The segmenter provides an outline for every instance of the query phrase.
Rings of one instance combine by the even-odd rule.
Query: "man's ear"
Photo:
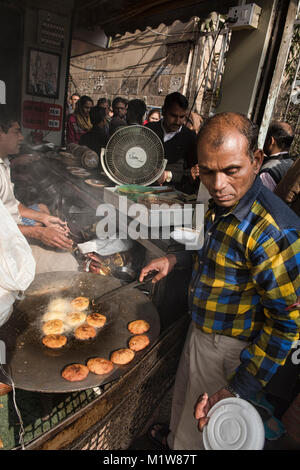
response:
[[[259,149],[258,149],[254,152],[253,157],[254,170],[255,174],[258,174],[262,165],[264,158],[264,154],[263,150]]]

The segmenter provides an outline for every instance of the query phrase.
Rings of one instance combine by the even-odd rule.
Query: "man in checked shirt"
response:
[[[205,219],[205,238],[203,247],[194,254],[194,266],[189,291],[189,304],[191,322],[177,372],[173,397],[170,430],[165,443],[173,450],[203,449],[202,435],[199,431],[208,423],[207,414],[210,408],[221,399],[236,396],[249,400],[266,387],[279,368],[283,366],[300,329],[300,310],[292,306],[300,295],[300,219],[277,197],[262,184],[258,175],[263,158],[263,152],[257,148],[258,129],[246,116],[236,113],[221,113],[208,119],[199,131],[197,148],[200,178],[212,197]],[[164,278],[177,264],[182,264],[193,257],[190,251],[179,255],[171,254],[152,261],[141,271],[140,280],[151,270],[159,270],[153,282]],[[163,432],[157,424],[151,431],[152,438],[159,437],[163,442]]]

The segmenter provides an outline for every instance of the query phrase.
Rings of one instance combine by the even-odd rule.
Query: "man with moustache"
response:
[[[127,125],[126,120],[127,108],[128,102],[127,100],[123,98],[118,96],[113,100],[112,105],[113,113],[114,113],[109,123],[109,136],[112,136],[118,128],[122,127]]]
[[[162,119],[157,122],[150,122],[145,125],[156,133],[162,142],[165,156],[168,162],[165,171],[158,181],[159,184],[169,183],[173,185],[179,190],[184,188],[184,183],[189,184],[183,180],[185,174],[189,175],[190,169],[195,164],[197,159],[196,154],[196,134],[185,126],[186,120],[186,115],[188,107],[188,101],[185,96],[178,92],[174,92],[166,96],[162,109]],[[188,180],[188,177],[184,179]]]
[[[169,433],[157,424],[151,428],[151,436],[163,445],[178,450],[203,450],[203,440],[200,431],[208,423],[207,413],[214,404],[223,399],[236,396],[248,400],[264,389],[284,363],[291,350],[293,342],[298,339],[300,324],[300,313],[295,305],[300,295],[300,222],[286,204],[265,187],[258,176],[263,159],[263,152],[257,148],[258,129],[246,116],[236,113],[221,113],[208,119],[199,132],[197,149],[200,179],[212,197],[205,219],[205,230],[204,245],[195,255],[195,262],[189,289],[189,310],[191,321],[176,376]],[[152,261],[141,271],[140,281],[152,270],[158,270],[154,283],[166,276],[174,267],[193,257],[189,251],[180,255],[171,254]]]

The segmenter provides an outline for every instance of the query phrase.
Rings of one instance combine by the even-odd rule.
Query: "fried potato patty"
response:
[[[149,323],[143,320],[136,320],[129,323],[128,328],[129,331],[134,334],[142,334],[146,332],[150,329],[150,327]]]
[[[111,356],[111,361],[115,364],[119,365],[123,365],[127,364],[133,360],[135,355],[134,351],[133,350],[124,348],[125,349],[120,349],[113,352]]]
[[[113,370],[114,366],[112,362],[111,361],[104,358],[93,358],[89,360],[88,359],[87,365],[88,369],[92,372],[98,375],[101,375],[109,373]]]
[[[96,312],[89,315],[88,315],[86,320],[88,324],[94,327],[98,328],[103,327],[106,322],[106,316]]]
[[[59,319],[54,319],[56,320],[50,320],[44,323],[42,327],[42,329],[45,335],[56,334],[62,334],[64,330],[64,326],[63,321]]]
[[[51,348],[60,348],[64,346],[67,342],[67,337],[63,335],[57,334],[50,334],[43,337],[42,341],[45,346]]]
[[[76,363],[68,366],[63,370],[62,374],[61,374],[63,378],[71,382],[84,380],[88,375],[89,371],[88,367],[82,364],[78,364]]]
[[[73,299],[70,303],[73,308],[78,311],[82,311],[87,309],[89,305],[89,299],[86,297],[78,297],[74,299]]]
[[[96,331],[94,327],[85,323],[84,324],[77,327],[74,332],[75,337],[80,340],[87,340],[92,338],[96,336]]]
[[[137,335],[132,337],[131,337],[129,341],[129,348],[134,351],[139,351],[145,348],[149,345],[150,341],[147,335]]]

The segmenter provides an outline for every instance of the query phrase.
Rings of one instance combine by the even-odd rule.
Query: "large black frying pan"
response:
[[[62,272],[53,272],[37,275],[27,292],[24,299],[15,305],[13,314],[8,321],[0,330],[0,340],[4,341],[6,346],[6,361],[16,387],[22,389],[30,391],[53,393],[60,393],[77,391],[99,386],[117,379],[141,359],[153,342],[158,338],[160,330],[160,323],[157,311],[152,302],[139,289],[131,289],[116,295],[102,305],[103,311],[107,317],[107,322],[94,339],[86,341],[79,341],[70,333],[67,344],[63,348],[54,350],[45,347],[42,342],[41,318],[46,311],[50,301],[56,297],[70,299],[80,296],[85,296],[94,299],[120,286],[120,281],[113,278],[90,273]],[[87,360],[94,357],[102,357],[109,359],[112,352],[117,349],[128,347],[128,341],[132,334],[127,330],[128,323],[137,319],[147,320],[151,327],[148,333],[150,344],[146,349],[136,353],[134,360],[125,366],[115,366],[113,371],[109,374],[100,376],[90,372],[85,380],[78,382],[68,382],[60,376],[64,367],[73,363],[79,363],[86,364]],[[99,311],[99,307],[90,310]]]

